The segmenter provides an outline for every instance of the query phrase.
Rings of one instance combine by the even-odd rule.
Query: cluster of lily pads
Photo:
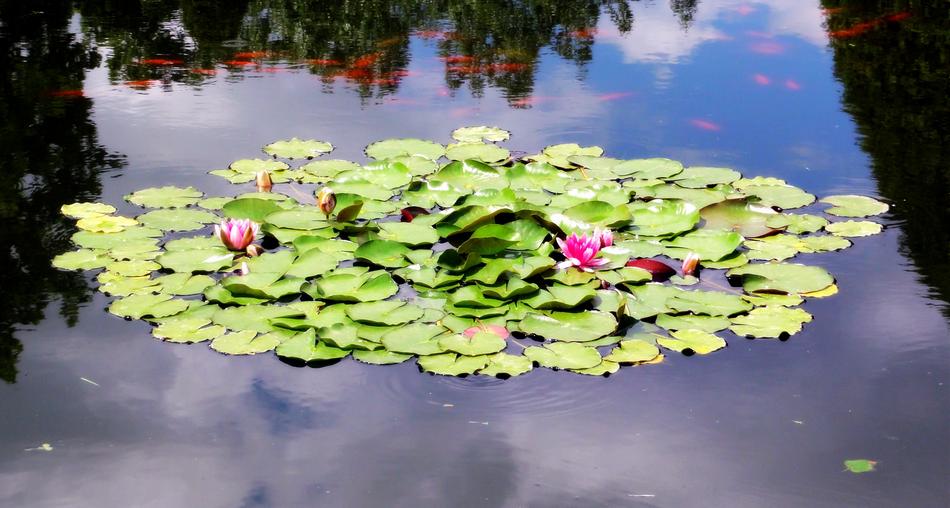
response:
[[[77,203],[62,207],[80,229],[71,238],[80,249],[57,256],[52,263],[62,269],[98,270],[99,291],[115,297],[108,310],[119,317],[148,320],[155,338],[178,343],[205,342],[226,355],[272,352],[286,361],[319,365],[348,357],[370,364],[397,364],[415,357],[421,370],[437,374],[515,376],[539,366],[592,375],[611,374],[624,365],[657,363],[663,360],[662,349],[701,356],[725,347],[728,334],[753,338],[785,338],[801,330],[813,317],[799,307],[804,300],[837,293],[833,277],[824,268],[785,261],[799,254],[833,251],[851,247],[850,237],[880,233],[881,224],[857,220],[829,221],[829,217],[863,217],[885,212],[888,205],[868,197],[845,195],[820,200],[831,207],[820,211],[814,196],[777,178],[746,178],[730,168],[685,166],[666,158],[622,160],[603,156],[602,148],[561,144],[518,158],[497,143],[508,140],[509,132],[494,127],[468,127],[454,130],[452,145],[416,139],[389,139],[366,146],[367,163],[321,158],[334,147],[323,141],[291,139],[264,146],[269,159],[244,159],[211,173],[237,184],[256,182],[259,190],[232,197],[208,197],[193,187],[146,188],[125,197],[131,204],[150,209],[133,218],[116,215],[116,207],[100,203]],[[788,212],[811,204],[811,213]]]

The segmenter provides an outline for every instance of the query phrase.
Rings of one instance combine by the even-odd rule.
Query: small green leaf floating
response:
[[[348,358],[369,365],[394,365],[414,360],[422,372],[450,376],[480,375],[510,378],[545,367],[579,375],[606,376],[630,366],[660,363],[664,357],[660,348],[689,355],[715,354],[726,346],[723,329],[747,338],[784,339],[802,331],[813,317],[799,307],[805,299],[829,297],[839,290],[832,275],[820,267],[780,261],[805,253],[823,253],[851,247],[850,238],[880,233],[882,225],[866,220],[828,220],[828,216],[860,218],[885,212],[889,206],[869,197],[845,195],[822,198],[826,214],[789,211],[810,204],[816,197],[773,177],[744,177],[730,168],[689,166],[664,158],[622,160],[603,156],[603,148],[562,142],[516,161],[499,143],[511,135],[498,127],[474,126],[454,130],[451,144],[411,138],[388,139],[368,145],[366,163],[341,160],[305,161],[333,150],[328,142],[293,138],[265,145],[264,152],[283,159],[242,159],[211,173],[243,187],[229,196],[206,198],[199,189],[171,185],[132,192],[125,199],[147,209],[136,218],[119,216],[112,204],[83,202],[62,206],[62,214],[77,220],[76,249],[54,257],[53,265],[63,270],[98,270],[99,290],[114,299],[107,309],[118,317],[151,321],[153,337],[167,342],[208,345],[212,350],[231,355],[273,354],[291,364],[328,365]],[[559,243],[568,234],[591,235],[598,230],[610,230],[613,238],[596,237],[600,248],[588,273],[565,262]],[[211,228],[223,219],[257,222],[260,232],[247,246],[223,245]],[[654,283],[659,260],[638,260],[662,255],[678,260],[699,258],[699,269]],[[259,171],[269,172],[275,192],[251,192]],[[846,468],[856,473],[872,471],[874,460],[846,460]],[[323,188],[334,189],[335,206],[306,197]],[[732,288],[710,283],[725,271]],[[280,189],[286,182],[297,182],[297,188]]]
[[[876,470],[877,461],[866,459],[852,459],[850,460],[845,460],[844,463],[845,470],[857,474],[871,472]]]

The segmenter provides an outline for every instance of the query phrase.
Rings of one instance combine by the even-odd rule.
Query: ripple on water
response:
[[[385,368],[365,366],[383,375],[376,381],[387,397],[402,404],[417,402],[441,406],[449,405],[472,412],[472,420],[478,420],[478,415],[517,414],[560,416],[588,412],[611,404],[611,390],[620,390],[629,372],[622,371],[609,378],[586,376],[544,369],[537,369],[525,375],[504,380],[485,376],[470,376],[463,378],[421,374],[412,360],[401,365]]]

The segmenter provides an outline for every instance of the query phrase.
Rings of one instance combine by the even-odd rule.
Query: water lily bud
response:
[[[273,185],[272,180],[268,171],[266,170],[260,170],[256,175],[256,184],[259,192],[270,192]]]
[[[693,275],[698,265],[700,258],[698,254],[691,252],[686,256],[683,262],[682,267],[682,272],[684,276]]]
[[[333,211],[336,205],[336,198],[334,193],[329,187],[322,187],[316,196],[317,200],[317,204],[321,211],[328,217]]]
[[[246,248],[246,252],[249,257],[256,257],[262,254],[264,250],[261,246],[256,244],[252,244]]]

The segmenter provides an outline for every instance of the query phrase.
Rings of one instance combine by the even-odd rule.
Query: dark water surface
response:
[[[712,1],[276,1],[22,2],[0,0],[0,285],[0,506],[172,507],[331,506],[519,506],[940,507],[950,503],[950,310],[950,185],[950,20],[948,2],[890,2]],[[240,158],[260,156],[259,146],[286,137],[326,139],[338,146],[333,157],[362,160],[362,146],[385,137],[421,137],[447,142],[452,128],[480,124],[499,125],[514,132],[508,148],[530,152],[561,141],[601,145],[613,158],[667,156],[691,164],[733,167],[748,175],[776,176],[818,195],[857,192],[892,202],[883,235],[859,239],[846,251],[801,259],[827,267],[839,279],[840,295],[805,304],[815,320],[787,342],[730,338],[728,349],[703,358],[670,355],[662,365],[624,369],[606,380],[543,370],[509,381],[420,375],[413,364],[379,368],[348,360],[324,369],[292,368],[270,357],[226,357],[205,347],[165,344],[150,337],[146,323],[122,321],[103,311],[108,302],[87,276],[50,269],[50,257],[68,249],[71,224],[57,213],[63,203],[96,199],[133,212],[121,196],[142,187],[193,184],[213,196],[233,192],[233,186],[205,173]],[[843,459],[877,459],[878,471],[860,476],[841,471]]]

